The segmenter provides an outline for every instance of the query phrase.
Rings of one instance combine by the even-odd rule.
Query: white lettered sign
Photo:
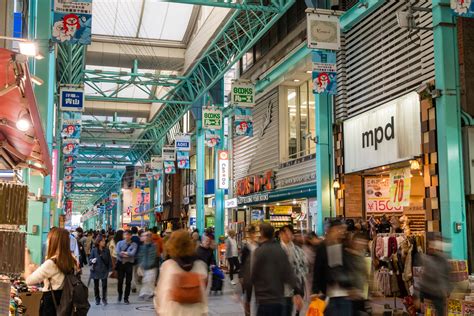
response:
[[[421,155],[421,138],[420,105],[419,96],[415,91],[402,97],[398,98],[367,112],[345,121],[344,124],[344,160],[345,172],[348,173],[369,169],[401,161],[412,159],[413,157]]]
[[[218,152],[218,156],[219,178],[218,188],[221,189],[228,189],[229,187],[229,162],[228,151],[226,151],[222,150]]]

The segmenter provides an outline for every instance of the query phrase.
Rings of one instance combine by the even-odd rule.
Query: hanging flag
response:
[[[69,156],[73,155],[73,156],[78,154],[79,146],[79,139],[65,139],[64,141],[63,139],[62,152],[64,156]]]
[[[313,69],[312,73],[313,87],[313,93],[318,94],[327,93],[331,95],[337,95],[337,73],[336,56],[336,52],[328,51],[313,50],[312,55],[312,59]]]
[[[220,136],[216,131],[212,130],[206,130],[205,133],[205,142],[206,146],[211,147],[211,148],[214,147],[220,143]]]
[[[89,45],[91,42],[92,8],[92,0],[54,0],[54,9],[52,35],[53,42],[59,43],[76,44]]]
[[[164,161],[164,170],[165,174],[174,174],[176,173],[175,162],[173,161]]]
[[[74,166],[76,162],[74,158],[76,157],[73,156],[66,156],[64,159],[64,165],[67,166]]]
[[[189,152],[185,151],[179,151],[177,152],[177,156],[178,168],[181,169],[190,169],[190,165]]]
[[[253,123],[252,110],[249,108],[236,108],[234,114],[235,114],[234,121],[234,132],[236,136],[247,136],[252,137],[253,135]]]
[[[61,137],[65,139],[80,139],[81,133],[81,121],[79,120],[64,120],[62,126]]]
[[[451,0],[451,8],[453,9],[454,13],[455,14],[464,17],[474,17],[474,3],[470,0]]]

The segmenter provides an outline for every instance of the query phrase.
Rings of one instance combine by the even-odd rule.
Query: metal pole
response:
[[[197,208],[196,220],[197,228],[201,234],[204,232],[205,226],[204,196],[205,172],[205,134],[202,125],[201,111],[199,111],[199,116],[197,120],[196,147],[197,158],[196,183],[196,210]],[[204,104],[204,98],[201,98],[201,106],[205,105]]]

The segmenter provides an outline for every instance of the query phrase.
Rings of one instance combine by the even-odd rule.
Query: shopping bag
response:
[[[326,302],[323,300],[319,298],[313,298],[309,306],[307,311],[306,316],[324,316],[324,311],[326,307]]]

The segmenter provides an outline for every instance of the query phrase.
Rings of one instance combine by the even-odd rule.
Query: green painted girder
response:
[[[197,100],[219,81],[232,66],[236,62],[257,42],[288,9],[295,2],[292,0],[287,1],[281,0],[278,12],[259,12],[243,10],[236,10],[208,47],[206,51],[193,67],[190,72],[186,77],[187,79],[181,82],[175,89],[170,92],[170,100],[179,99]],[[151,152],[156,154],[160,152],[160,148],[158,141],[165,137],[167,132],[190,110],[190,106],[176,106],[170,104],[162,108],[152,122],[156,125],[141,137],[147,139],[156,139],[157,143],[142,152],[140,160]]]
[[[186,105],[191,104],[191,101],[173,101],[169,99],[157,98],[127,98],[123,97],[105,96],[86,95],[85,97],[86,101],[111,102],[110,105],[113,106],[113,102],[128,103],[159,103],[175,105],[175,104],[180,105]]]
[[[102,122],[95,120],[83,120],[82,123],[82,128],[86,129],[91,128],[97,128],[114,129],[118,130],[131,129],[145,129],[153,125],[150,123],[127,122],[113,121],[106,121]]]
[[[114,144],[132,144],[130,143],[139,144],[151,144],[156,142],[155,140],[147,139],[141,139],[137,140],[136,138],[118,138],[106,137],[96,136],[98,137],[86,136],[88,137],[81,136],[81,142],[86,143],[92,143],[97,142],[105,145],[113,143]]]
[[[278,2],[261,1],[236,1],[210,0],[168,0],[165,2],[179,3],[183,3],[195,5],[210,6],[217,7],[221,7],[230,9],[247,10],[256,11],[275,12],[279,12],[280,8],[279,7]]]
[[[57,58],[56,56],[57,63],[57,82],[59,85],[70,84],[83,84],[83,71],[85,67],[85,56],[86,47],[83,45],[73,44],[75,45],[63,44],[57,44]]]

